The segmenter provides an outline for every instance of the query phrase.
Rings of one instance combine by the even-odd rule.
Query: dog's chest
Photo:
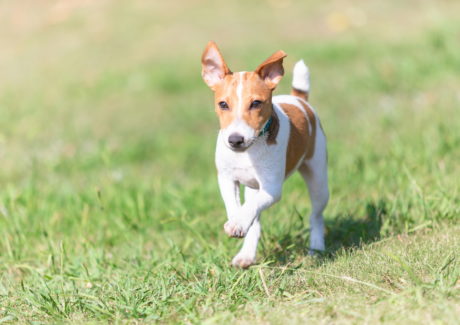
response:
[[[256,177],[256,174],[254,168],[250,167],[232,167],[228,166],[228,168],[223,168],[222,170],[223,174],[229,175],[228,176],[228,177],[236,181],[237,181],[243,185],[256,189],[259,188],[259,183]]]
[[[216,151],[216,165],[219,174],[242,184],[243,185],[253,188],[259,188],[259,181],[260,175],[265,170],[267,170],[268,166],[264,166],[269,162],[264,158],[267,154],[267,148],[261,144],[255,143],[246,152],[235,152],[226,147],[219,137],[217,142]]]

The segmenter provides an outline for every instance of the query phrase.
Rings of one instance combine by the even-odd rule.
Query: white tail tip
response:
[[[295,64],[293,71],[293,77],[292,86],[293,88],[303,92],[308,93],[310,89],[309,70],[302,59]]]

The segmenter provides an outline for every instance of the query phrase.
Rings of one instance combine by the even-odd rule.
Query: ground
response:
[[[457,323],[460,316],[460,185],[460,91],[459,4],[453,1],[329,1],[236,1],[232,2],[190,1],[42,1],[0,2],[0,103],[0,323],[56,323],[121,322],[282,324],[303,323]],[[331,199],[325,212],[328,252],[316,257],[308,256],[308,196],[301,178],[296,174],[285,183],[282,200],[262,216],[263,231],[257,265],[244,272],[229,265],[241,242],[224,235],[225,212],[218,191],[213,159],[218,123],[213,111],[212,94],[200,78],[200,54],[209,39],[216,40],[233,71],[253,69],[274,51],[282,49],[289,55],[285,61],[286,75],[276,94],[289,92],[293,63],[302,58],[310,67],[312,83],[311,102],[318,112],[328,137]]]

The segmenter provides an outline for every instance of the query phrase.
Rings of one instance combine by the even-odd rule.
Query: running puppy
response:
[[[218,135],[215,160],[218,172],[218,182],[229,220],[224,225],[225,232],[231,237],[244,238],[244,243],[240,251],[233,259],[232,264],[238,267],[246,268],[255,263],[257,246],[261,231],[260,218],[261,212],[280,200],[283,183],[296,169],[300,172],[308,186],[312,207],[312,213],[310,217],[310,252],[324,250],[324,223],[322,213],[329,199],[327,168],[326,138],[317,115],[307,101],[309,93],[309,71],[302,60],[295,64],[291,95],[283,95],[272,97],[272,93],[283,76],[284,72],[282,62],[286,55],[283,51],[277,51],[262,63],[252,72],[232,72],[227,66],[215,42],[208,42],[202,57],[202,76],[205,82],[215,92],[215,110],[220,121],[220,130]],[[240,184],[245,186],[244,203],[240,203]]]

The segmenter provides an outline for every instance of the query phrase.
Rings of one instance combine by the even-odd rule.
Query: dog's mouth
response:
[[[249,148],[247,147],[237,147],[229,146],[230,149],[235,152],[243,152],[247,150]]]
[[[233,145],[227,142],[226,145],[227,143],[228,148],[235,152],[243,152],[250,148],[253,144],[255,141],[255,139],[251,139],[239,145]]]

